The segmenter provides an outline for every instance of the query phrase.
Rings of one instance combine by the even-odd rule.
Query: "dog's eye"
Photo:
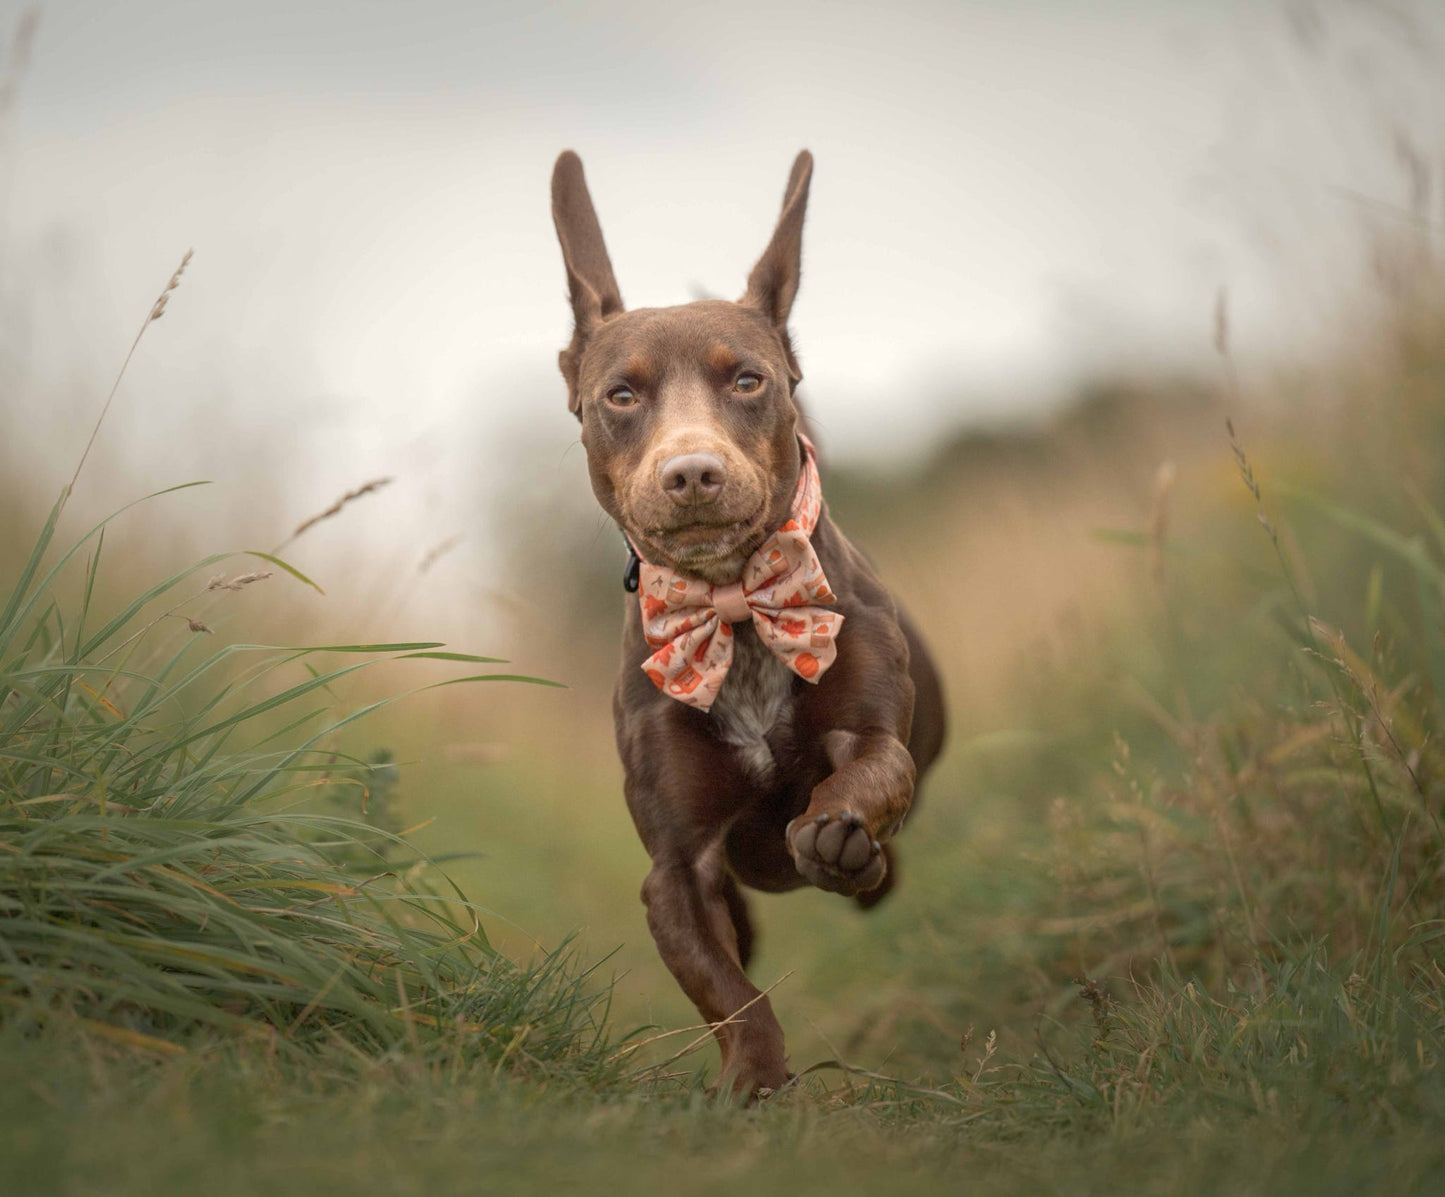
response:
[[[758,374],[746,372],[738,376],[734,383],[734,391],[741,394],[751,394],[760,389],[763,380]]]
[[[632,389],[627,386],[617,386],[608,391],[606,397],[610,404],[619,407],[627,407],[632,405],[637,401]]]

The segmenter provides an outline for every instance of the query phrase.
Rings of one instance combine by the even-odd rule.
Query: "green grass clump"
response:
[[[338,715],[333,686],[374,662],[401,657],[483,661],[424,643],[283,648],[228,643],[212,650],[196,605],[259,577],[218,574],[176,603],[171,592],[223,559],[212,558],[160,582],[92,628],[103,525],[42,569],[64,501],[55,508],[0,610],[0,1024],[9,1031],[79,1032],[107,1043],[166,1055],[199,1049],[210,1036],[238,1036],[284,1054],[337,1046],[374,1058],[394,1050],[441,1050],[533,1072],[601,1076],[608,1055],[595,991],[565,951],[519,967],[490,947],[478,914],[396,831],[304,803],[319,786],[382,790],[392,773],[385,760],[352,760],[337,748],[342,730],[389,698]],[[65,570],[92,544],[76,599],[56,597]]]
[[[1445,475],[1435,462],[1397,478],[1393,489],[1358,474],[1355,455],[1319,462],[1311,490],[1265,479],[1228,429],[1242,503],[1205,512],[1191,539],[1169,545],[1142,533],[1108,537],[1150,549],[1168,568],[1153,572],[1147,603],[1114,629],[1087,673],[1074,662],[1049,675],[1034,704],[1041,725],[1063,729],[1002,779],[1014,802],[1038,814],[1036,826],[1010,832],[1011,850],[1035,857],[1008,915],[997,920],[1014,939],[1009,967],[1031,979],[1032,1034],[1016,1024],[977,1083],[954,1082],[999,1133],[1156,1134],[1243,1120],[1252,1133],[1313,1137],[1365,1131],[1391,1143],[1410,1130],[1445,1138],[1445,989],[1438,951],[1445,938],[1445,621]],[[981,984],[936,949],[980,938],[976,881],[955,868],[898,947],[899,990],[946,995],[949,977],[968,982],[935,1002],[932,1022],[975,1020],[967,995]],[[1351,423],[1359,454],[1387,456],[1379,423]],[[1436,437],[1445,420],[1438,406],[1411,435]],[[925,1026],[907,1040],[927,1067]],[[1432,367],[1445,383],[1445,356]]]

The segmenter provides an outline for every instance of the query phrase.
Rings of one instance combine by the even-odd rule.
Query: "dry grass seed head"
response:
[[[1221,287],[1217,294],[1214,315],[1214,349],[1223,357],[1227,357],[1229,353],[1229,338],[1228,293],[1227,288]]]
[[[272,571],[257,571],[238,575],[228,579],[223,575],[215,575],[208,582],[205,591],[226,590],[240,590],[249,585],[268,579],[273,576]]]
[[[85,447],[81,454],[71,479],[62,496],[62,507],[73,491],[130,363],[148,327],[164,312],[169,293],[175,290],[185,269],[194,254],[189,248],[183,256],[182,260],[139,328],[124,359],[93,427]]]
[[[295,529],[285,543],[289,544],[315,525],[339,514],[346,505],[360,498],[384,488],[394,481],[393,477],[387,476],[368,481],[356,488],[345,493],[330,506],[324,510],[302,521]]]
[[[440,542],[425,553],[418,566],[417,574],[425,574],[435,563],[458,545],[464,538],[461,534],[456,534]]]
[[[184,272],[193,255],[193,250],[187,249],[180,263],[154,304],[148,322],[157,320],[163,315],[169,298],[169,294],[177,288]]]
[[[1107,1038],[1113,1027],[1113,1018],[1114,1002],[1107,990],[1096,980],[1086,977],[1078,977],[1074,982],[1078,988],[1080,997],[1088,1003],[1097,1029],[1096,1044]]]

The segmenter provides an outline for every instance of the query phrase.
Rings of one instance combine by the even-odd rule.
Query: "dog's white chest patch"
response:
[[[767,782],[772,776],[776,763],[767,737],[791,719],[794,675],[749,629],[736,635],[733,662],[710,710],[719,738],[736,749],[745,769],[758,781]]]

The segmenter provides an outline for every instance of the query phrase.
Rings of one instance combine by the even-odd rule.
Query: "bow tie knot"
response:
[[[727,585],[715,587],[711,596],[713,605],[722,621],[728,625],[749,620],[752,616],[752,609],[745,594],[742,580]]]

